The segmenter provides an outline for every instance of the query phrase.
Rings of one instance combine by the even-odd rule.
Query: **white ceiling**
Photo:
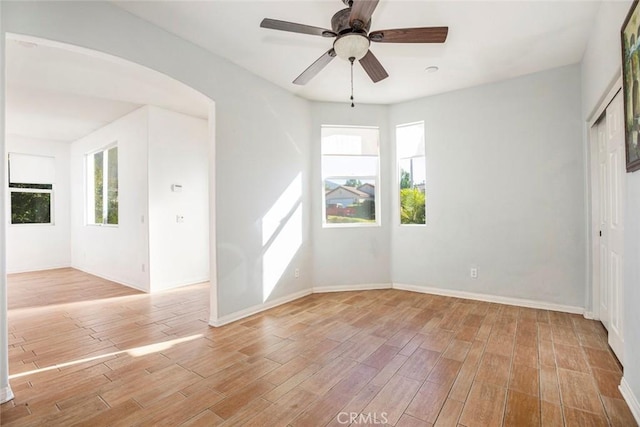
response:
[[[125,61],[81,49],[33,40],[35,43],[12,39],[6,43],[6,74],[7,78],[6,121],[7,133],[27,137],[72,142],[144,105],[150,104],[206,119],[208,112],[208,100],[198,92],[164,75]]]
[[[600,1],[481,1],[381,0],[373,15],[371,30],[426,26],[449,26],[449,38],[444,45],[372,44],[372,50],[391,76],[377,84],[371,82],[360,66],[355,69],[355,97],[358,102],[388,104],[496,81],[579,62],[582,57]],[[349,63],[337,58],[303,88],[291,83],[302,71],[331,47],[332,39],[258,28],[264,17],[329,28],[332,14],[345,7],[340,0],[298,0],[282,1],[210,0],[206,1],[158,1],[116,2],[118,6],[175,34],[227,59],[299,96],[314,100],[347,102],[349,95]],[[426,74],[425,67],[436,65],[441,71]]]

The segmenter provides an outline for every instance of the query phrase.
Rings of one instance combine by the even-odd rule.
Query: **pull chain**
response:
[[[353,68],[355,59],[354,57],[350,57],[349,60],[351,64],[351,96],[350,98],[351,102],[351,106],[352,108],[355,107],[354,103],[353,88]]]

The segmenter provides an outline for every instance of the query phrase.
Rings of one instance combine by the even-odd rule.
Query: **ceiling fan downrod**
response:
[[[351,102],[351,107],[354,108],[355,106],[353,100],[354,102],[353,89],[353,69],[355,58],[356,57],[350,57],[349,59],[351,66],[351,94],[350,98]]]

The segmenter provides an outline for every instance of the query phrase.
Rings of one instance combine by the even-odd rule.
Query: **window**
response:
[[[396,126],[396,143],[399,177],[400,223],[404,225],[411,224],[426,225],[426,166],[424,132],[424,122]]]
[[[53,185],[23,184],[10,183],[11,224],[52,224],[52,218],[51,213]]]
[[[375,201],[379,198],[379,134],[378,128],[366,127],[341,127],[323,126],[321,132],[321,148],[322,158],[321,163],[323,187],[323,226],[344,226],[379,225],[379,209]]]
[[[11,224],[53,224],[52,210],[53,202],[53,189],[55,178],[55,159],[51,157],[14,153],[9,153],[9,183]]]
[[[87,223],[94,225],[118,225],[118,146],[112,146],[103,150],[87,155]]]

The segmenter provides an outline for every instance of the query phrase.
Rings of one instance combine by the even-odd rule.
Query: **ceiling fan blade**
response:
[[[266,18],[261,22],[260,27],[264,28],[298,33],[328,37],[335,37],[336,35],[333,31],[323,28],[306,25],[273,19]]]
[[[351,26],[358,30],[366,26],[369,22],[374,11],[377,5],[379,0],[354,0],[351,10],[349,21]]]
[[[369,35],[369,37],[372,42],[393,43],[445,43],[448,33],[448,27],[423,27],[421,28],[410,28],[383,30],[372,31]]]
[[[388,77],[388,74],[384,68],[378,60],[370,50],[369,50],[365,56],[359,60],[360,63],[373,82],[376,83]]]
[[[300,85],[304,85],[310,81],[314,77],[336,57],[336,54],[333,48],[332,48],[324,54],[319,58],[312,64],[301,74],[292,82],[295,84]]]

